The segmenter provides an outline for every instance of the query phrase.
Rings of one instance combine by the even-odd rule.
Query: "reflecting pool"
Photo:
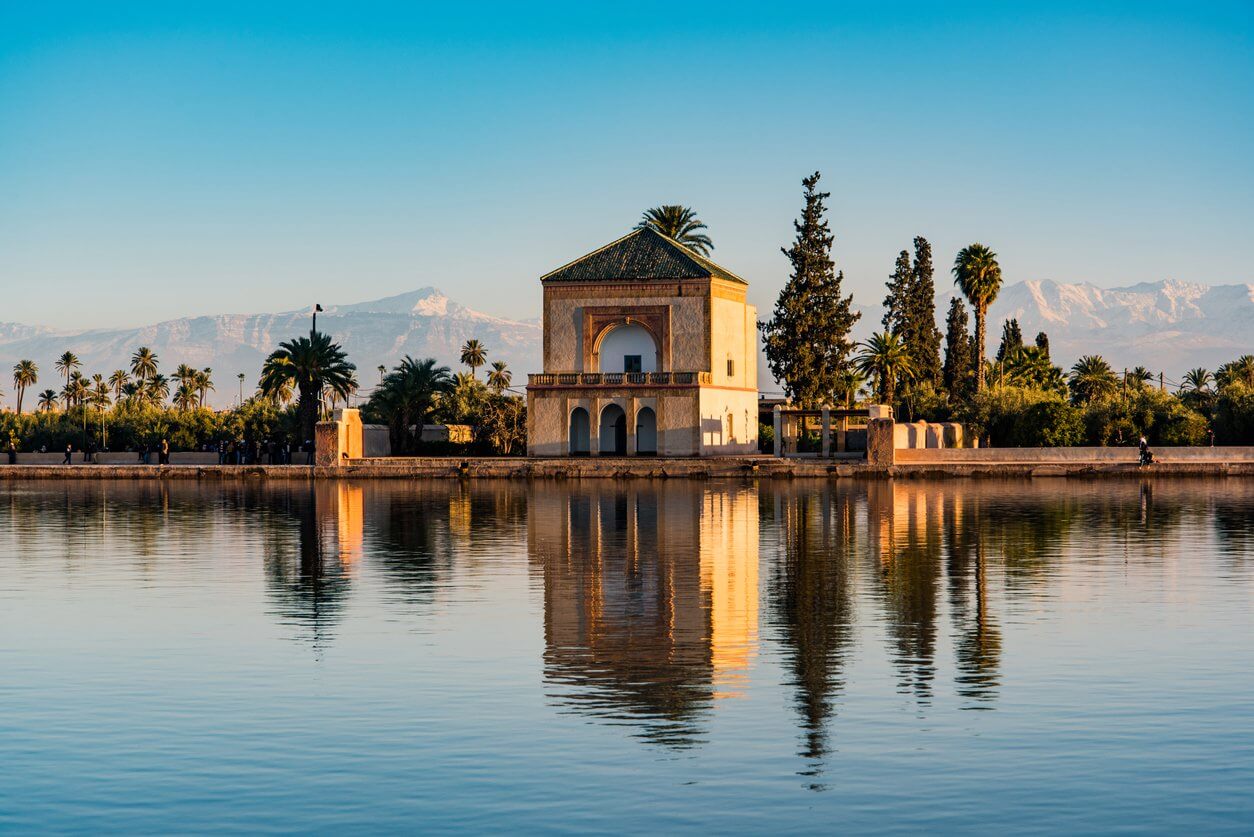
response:
[[[306,484],[0,482],[0,831],[397,831],[466,829],[604,831],[1162,831],[1249,832],[1254,825],[1254,481],[695,482],[367,482]]]

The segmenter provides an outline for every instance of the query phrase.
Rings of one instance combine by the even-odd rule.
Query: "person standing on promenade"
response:
[[[8,457],[8,464],[15,465],[17,458],[17,449],[14,441],[10,440],[7,451]]]
[[[169,444],[167,439],[163,438],[160,443],[159,454],[159,464],[164,465],[169,465]]]
[[[72,444],[67,443],[64,456],[62,463],[64,465],[68,465],[72,464]]]

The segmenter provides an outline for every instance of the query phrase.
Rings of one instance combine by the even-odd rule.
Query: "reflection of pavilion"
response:
[[[529,547],[534,569],[544,575],[546,679],[558,687],[558,700],[576,711],[642,724],[648,737],[679,746],[692,741],[698,716],[711,707],[713,699],[742,692],[757,642],[758,578],[758,527],[756,495],[743,489],[709,489],[687,485],[655,486],[583,485],[574,490],[549,486],[533,491],[529,501]]]

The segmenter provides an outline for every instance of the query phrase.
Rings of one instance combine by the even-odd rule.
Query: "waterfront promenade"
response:
[[[102,479],[133,480],[156,479],[244,480],[431,479],[537,479],[542,480],[640,478],[665,479],[763,478],[770,479],[924,479],[973,478],[1207,476],[1254,477],[1254,447],[1219,447],[1215,448],[1163,448],[1155,451],[1156,463],[1140,468],[1136,448],[1023,448],[896,451],[897,461],[891,466],[871,466],[864,462],[811,458],[778,458],[766,455],[704,458],[598,457],[543,458],[485,457],[362,458],[334,467],[190,464],[163,466],[132,464],[0,465],[0,480],[27,479]]]

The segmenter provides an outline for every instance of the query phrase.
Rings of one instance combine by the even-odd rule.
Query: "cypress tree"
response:
[[[897,336],[907,349],[914,372],[912,379],[913,384],[928,382],[938,386],[941,382],[940,332],[935,323],[935,294],[930,243],[924,238],[917,236],[914,240],[915,256],[912,264],[908,250],[901,251],[887,285],[888,293],[884,302],[885,311],[882,323],[886,332]]]
[[[825,220],[825,200],[831,194],[815,190],[821,174],[816,172],[803,180],[805,202],[801,219],[794,222],[796,237],[791,247],[782,250],[792,264],[792,274],[777,299],[772,318],[760,323],[768,365],[774,377],[781,381],[786,393],[801,405],[810,406],[831,402],[839,390],[841,375],[846,369],[853,345],[849,335],[860,314],[851,309],[852,296],[841,296],[843,272],[836,272],[830,255],[834,239]]]
[[[1023,346],[1022,332],[1016,318],[1011,318],[1004,321],[1001,342],[996,355],[996,361],[1003,361],[1017,350]]]
[[[938,386],[941,381],[940,332],[936,325],[935,296],[931,247],[924,237],[915,237],[914,242],[915,255],[908,301],[906,339],[915,371],[914,382],[928,381]]]
[[[960,298],[956,296],[952,299],[947,318],[946,351],[943,369],[944,386],[954,401],[964,398],[969,394],[973,373],[973,338],[968,334],[969,320],[965,307]]]
[[[1042,350],[1043,350],[1045,358],[1048,359],[1050,355],[1049,346],[1049,340],[1047,335],[1043,330],[1035,336],[1035,345]]]
[[[913,271],[909,252],[902,249],[897,259],[894,271],[887,282],[888,294],[884,301],[884,312],[882,323],[885,333],[889,333],[902,337],[906,325],[909,309],[908,297],[913,279]]]

